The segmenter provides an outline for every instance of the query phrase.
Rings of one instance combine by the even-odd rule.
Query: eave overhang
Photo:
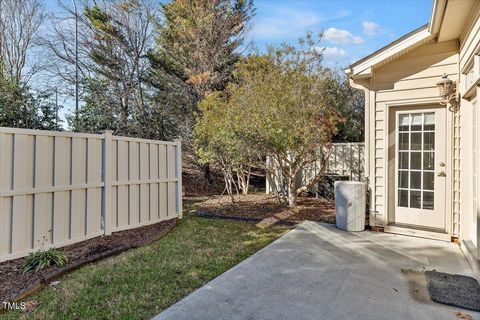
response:
[[[345,71],[352,80],[371,77],[374,70],[399,57],[428,42],[434,40],[440,42],[458,39],[464,29],[469,17],[472,13],[476,1],[468,0],[434,0],[433,3],[431,17],[429,23],[415,30],[360,60],[354,63],[348,68]]]
[[[401,56],[431,40],[434,38],[428,29],[428,25],[424,25],[382,48],[354,63],[348,68],[345,71],[350,78],[359,79],[371,77],[373,70]]]

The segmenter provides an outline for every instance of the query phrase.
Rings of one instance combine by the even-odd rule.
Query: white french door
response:
[[[433,109],[403,111],[398,111],[396,115],[395,188],[395,224],[407,225],[445,230],[446,218],[445,212],[446,198],[446,115],[445,108]]]

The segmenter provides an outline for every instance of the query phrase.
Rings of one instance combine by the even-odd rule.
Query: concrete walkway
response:
[[[322,320],[363,319],[367,320],[382,319],[394,320],[399,319],[448,319],[452,320],[459,319],[455,314],[461,309],[438,304],[430,301],[422,272],[427,269],[473,276],[472,271],[457,245],[450,243],[390,234],[369,232],[353,233],[343,232],[330,225],[305,222],[284,236],[196,291],[154,318],[159,319],[203,319],[207,320],[226,319],[311,319]],[[480,319],[480,314],[462,310],[474,319]]]

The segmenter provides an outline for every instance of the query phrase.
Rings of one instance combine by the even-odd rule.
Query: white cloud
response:
[[[288,39],[297,39],[304,36],[307,31],[319,31],[321,28],[321,24],[328,21],[332,21],[344,18],[350,15],[350,11],[340,10],[327,15],[311,9],[309,5],[300,5],[294,1],[280,5],[274,2],[263,2],[259,1],[257,5],[257,15],[254,19],[253,27],[249,35],[254,40],[280,40],[285,41]]]
[[[331,47],[325,47],[321,49],[323,49],[323,53],[324,57],[329,58],[337,58],[344,57],[348,56],[348,53],[343,48]]]
[[[341,29],[338,29],[332,27],[327,29],[324,33],[324,38],[328,41],[334,44],[342,44],[346,45],[355,44],[361,44],[365,43],[365,41],[362,37],[352,35],[349,31]]]
[[[363,33],[369,36],[372,36],[376,34],[380,29],[380,25],[371,21],[363,21],[362,23],[363,29]]]
[[[280,11],[277,17],[271,17],[260,20],[255,24],[251,35],[256,39],[263,39],[280,38],[298,36],[304,36],[305,32],[310,29],[315,29],[315,26],[319,24],[323,19],[321,16],[313,12],[309,12],[298,10]]]
[[[350,63],[351,58],[349,54],[345,49],[336,47],[317,47],[317,50],[321,50],[323,54],[323,62],[325,66],[334,68],[339,66],[341,67],[349,65]]]

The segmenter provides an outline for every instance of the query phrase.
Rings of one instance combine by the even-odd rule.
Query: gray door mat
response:
[[[443,273],[435,271],[426,271],[425,274],[428,286],[429,293],[432,300],[439,303],[450,305],[475,311],[480,311],[480,286],[476,279],[466,276]]]

